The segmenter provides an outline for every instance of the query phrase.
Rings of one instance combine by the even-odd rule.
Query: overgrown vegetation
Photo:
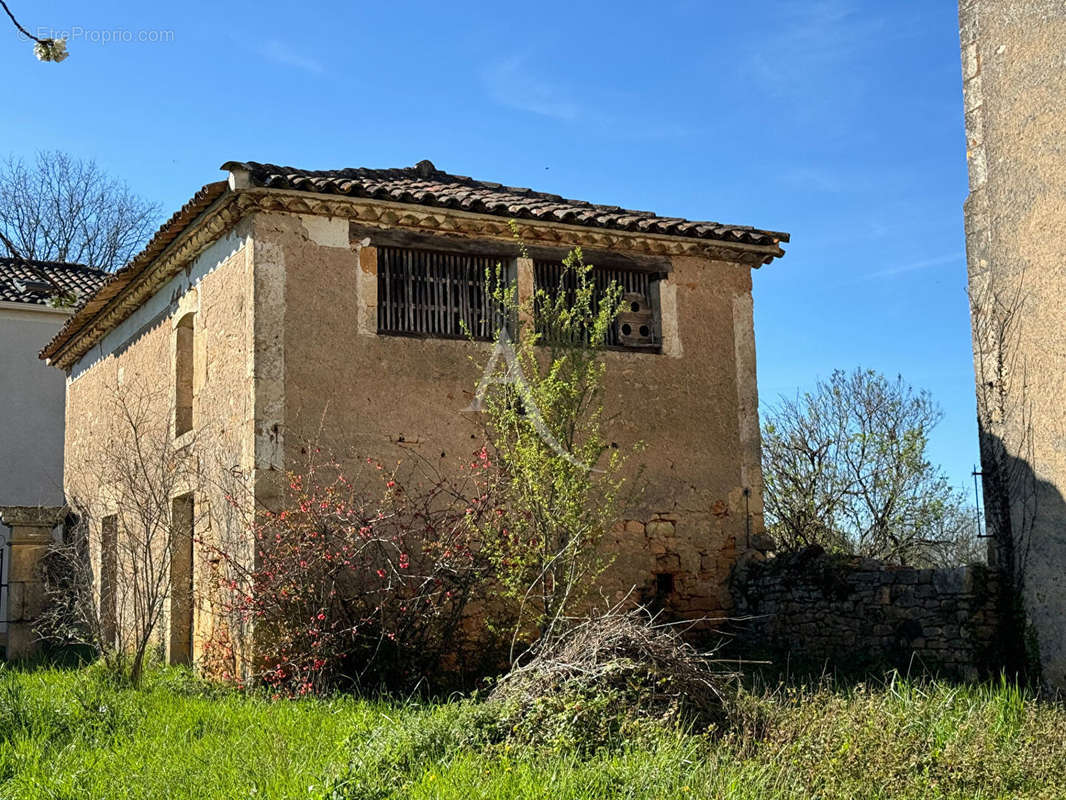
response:
[[[148,672],[141,690],[118,687],[99,667],[79,670],[4,671],[0,676],[0,796],[11,798],[174,798],[295,798],[365,800],[369,798],[669,798],[702,797],[778,799],[823,798],[1056,798],[1066,793],[1066,709],[1007,684],[958,687],[897,681],[881,685],[738,691],[725,723],[711,730],[684,730],[671,723],[646,728],[639,740],[622,731],[591,748],[579,724],[570,736],[516,741],[491,704],[467,700],[434,705],[343,698],[287,701],[206,686],[182,671]]]
[[[494,303],[501,321],[496,347],[478,389],[477,400],[498,481],[500,515],[495,524],[479,532],[479,540],[494,565],[502,597],[515,605],[514,639],[551,638],[562,620],[577,609],[608,562],[598,545],[619,519],[625,503],[623,469],[626,455],[610,442],[601,393],[606,365],[601,358],[608,332],[620,310],[621,288],[613,282],[598,296],[591,266],[584,262],[580,248],[565,257],[558,286],[537,288],[531,297],[520,303],[516,284],[502,280],[502,267],[489,284],[495,286]]]
[[[705,729],[725,723],[735,689],[736,676],[714,662],[711,653],[700,652],[682,638],[683,627],[659,621],[641,608],[625,614],[613,608],[606,613],[569,625],[555,636],[540,640],[532,649],[530,659],[514,667],[497,681],[489,697],[512,744],[588,753],[624,740],[633,745],[665,729],[683,728]]]
[[[493,571],[474,538],[478,529],[496,523],[497,501],[484,448],[455,476],[401,474],[369,459],[355,474],[310,445],[304,468],[289,474],[279,510],[260,509],[251,513],[255,558],[246,560],[232,543],[201,542],[213,555],[213,577],[224,589],[214,611],[221,619],[208,642],[205,665],[211,673],[239,684],[266,684],[285,697],[340,689],[409,689],[432,676],[432,691],[457,683],[459,667],[475,668],[480,665],[462,624],[471,602],[484,601]],[[254,630],[258,653],[250,655],[250,642],[240,641],[239,631]]]
[[[838,370],[808,393],[782,400],[765,415],[762,436],[765,510],[768,530],[782,549],[795,550],[815,544],[830,552],[850,553],[913,566],[951,566],[985,560],[976,515],[959,489],[952,488],[942,469],[930,462],[926,451],[931,432],[943,415],[927,391],[916,391],[899,376],[893,381],[871,370],[857,369],[849,373]]]
[[[175,554],[192,543],[174,526],[175,498],[205,481],[202,465],[183,447],[176,446],[170,432],[169,419],[158,412],[171,406],[158,391],[133,382],[128,386],[117,388],[106,399],[106,414],[94,449],[84,455],[83,470],[67,487],[67,501],[74,513],[74,523],[67,526],[63,540],[52,545],[42,564],[42,576],[49,606],[35,625],[39,636],[54,647],[75,646],[93,650],[113,673],[136,685],[153,650],[162,649],[162,630],[173,593],[182,591],[174,579]],[[98,559],[97,572],[93,567],[93,555]]]

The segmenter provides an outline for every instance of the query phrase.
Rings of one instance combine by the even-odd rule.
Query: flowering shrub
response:
[[[491,463],[484,448],[461,470],[458,482],[427,474],[405,486],[399,475],[368,458],[363,470],[377,475],[378,493],[364,490],[376,481],[365,474],[352,481],[337,463],[310,463],[303,473],[290,473],[281,509],[256,511],[253,524],[254,549],[253,567],[243,566],[230,549],[218,551],[219,577],[225,582],[221,612],[232,624],[219,627],[209,646],[210,656],[233,677],[237,672],[232,631],[252,627],[256,644],[255,678],[283,695],[296,696],[353,684],[408,687],[429,676],[455,671],[461,665],[464,648],[474,643],[464,626],[464,611],[483,596],[489,580],[489,561],[480,554],[475,534],[503,515],[495,509]]]

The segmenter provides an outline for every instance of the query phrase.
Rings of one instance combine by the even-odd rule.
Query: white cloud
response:
[[[281,65],[295,68],[313,74],[321,74],[325,72],[323,64],[316,59],[302,54],[286,43],[276,40],[268,40],[256,49],[257,53],[267,59]]]
[[[503,105],[527,112],[562,120],[575,120],[581,112],[578,104],[569,98],[564,90],[536,76],[527,63],[527,57],[515,55],[497,64],[483,74],[484,85],[492,99]]]
[[[965,257],[963,253],[954,252],[947,254],[928,258],[884,269],[866,274],[864,278],[873,279],[891,277],[896,275],[962,261]]]

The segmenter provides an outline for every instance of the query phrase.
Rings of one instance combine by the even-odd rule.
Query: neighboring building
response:
[[[12,507],[61,507],[64,503],[62,486],[64,413],[64,382],[62,376],[39,360],[36,353],[63,327],[71,313],[74,300],[95,290],[103,280],[104,272],[76,264],[0,258],[0,519],[8,525],[21,516]],[[7,604],[10,561],[6,527],[0,526],[0,555],[3,569],[0,575],[0,633],[6,634],[9,612],[21,620],[21,609],[9,609]]]
[[[95,484],[91,461],[108,436],[107,397],[138,384],[165,389],[151,400],[156,418],[168,421],[173,442],[197,449],[201,463],[225,465],[246,476],[259,501],[270,503],[283,470],[301,465],[300,446],[315,438],[333,449],[393,462],[413,446],[429,458],[467,456],[478,429],[468,407],[480,374],[471,356],[492,346],[466,340],[461,322],[479,337],[488,336],[484,267],[500,261],[511,270],[524,297],[540,282],[554,285],[558,262],[578,244],[604,278],[615,277],[636,295],[645,324],[615,331],[607,354],[606,403],[622,448],[642,440],[645,490],[629,521],[610,540],[619,555],[602,584],[619,599],[632,587],[689,616],[721,614],[730,608],[727,575],[750,535],[762,530],[760,447],[750,271],[781,256],[786,234],[739,226],[667,218],[449,175],[425,161],[412,168],[313,172],[253,163],[228,162],[229,181],[207,184],[159,232],[141,255],[109,279],[41,353],[68,374],[65,487],[83,494]],[[203,556],[194,544],[183,554],[167,627],[172,661],[196,660],[209,622],[202,604]],[[231,525],[224,500],[214,488],[186,487],[174,509],[181,526],[218,536]],[[508,221],[514,220],[530,257],[520,257]],[[109,516],[106,487],[99,487],[97,519]]]
[[[64,382],[62,377],[38,359],[37,354],[65,324],[78,297],[93,292],[103,280],[104,272],[76,264],[0,258],[0,454],[0,505],[59,506],[63,504],[62,478],[64,411]]]
[[[1066,319],[1066,5],[1060,0],[962,0],[959,5],[970,194],[965,204],[966,232],[985,502],[994,560],[1020,591],[1023,612],[1014,626],[1016,652],[1026,643],[1050,683],[1066,688]]]

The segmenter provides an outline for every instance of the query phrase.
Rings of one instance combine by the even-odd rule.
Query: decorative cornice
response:
[[[295,213],[344,218],[372,227],[409,229],[429,233],[515,241],[510,222],[502,217],[445,208],[431,207],[360,198],[276,189],[248,189],[240,192],[239,205],[248,211]],[[778,245],[757,245],[608,229],[522,219],[515,222],[519,239],[528,244],[628,252],[658,256],[694,256],[745,264],[756,267],[784,254]]]
[[[285,213],[335,217],[382,229],[399,228],[459,237],[494,238],[513,243],[514,237],[509,221],[499,217],[446,208],[426,207],[378,200],[275,189],[252,188],[227,191],[216,200],[93,317],[53,351],[45,351],[50,363],[66,371],[109,332],[220,237],[229,232],[244,216],[255,213]],[[528,244],[570,248],[575,247],[658,256],[693,256],[757,267],[784,254],[778,245],[759,245],[550,223],[530,219],[516,222],[519,239]]]

